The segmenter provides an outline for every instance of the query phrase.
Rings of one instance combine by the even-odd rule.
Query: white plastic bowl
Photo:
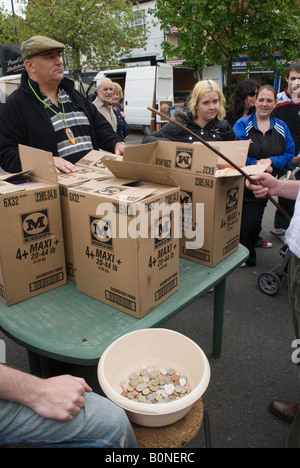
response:
[[[103,391],[109,399],[125,410],[130,420],[139,425],[150,427],[161,427],[174,423],[186,415],[190,410],[195,402],[203,395],[207,388],[210,380],[210,366],[206,356],[199,346],[194,342],[180,333],[170,330],[169,329],[143,329],[129,333],[119,338],[106,349],[98,363],[98,380]],[[192,389],[191,393],[179,399],[169,403],[157,404],[145,404],[131,400],[121,395],[120,383],[128,379],[129,375],[141,368],[150,366],[171,368],[187,376],[189,384]]]

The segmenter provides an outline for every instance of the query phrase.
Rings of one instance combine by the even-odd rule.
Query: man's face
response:
[[[288,93],[291,97],[295,91],[300,88],[300,73],[296,71],[292,71],[287,79],[288,87]]]
[[[97,90],[98,98],[105,104],[110,104],[112,103],[113,93],[113,84],[111,80],[107,79],[103,79],[101,83],[100,89],[99,87]]]
[[[64,77],[63,70],[63,63],[60,51],[53,51],[43,54],[39,54],[25,61],[26,68],[30,77],[31,78],[36,81],[40,84],[51,83],[55,83],[59,84]]]

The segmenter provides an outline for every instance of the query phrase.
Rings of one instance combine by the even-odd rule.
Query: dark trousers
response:
[[[262,226],[262,222],[264,211],[269,200],[265,198],[261,199],[256,199],[252,192],[247,189],[245,189],[243,204],[243,209],[241,225],[240,239],[240,243],[246,247],[249,251],[250,255],[246,263],[250,266],[256,266],[256,256],[255,245],[257,244],[259,236]]]
[[[284,198],[278,197],[278,201],[279,205],[290,215],[291,219],[294,213],[295,201],[295,200],[286,199]],[[277,210],[275,214],[275,218],[274,225],[275,228],[280,228],[286,230],[289,226],[289,222],[285,216],[280,212],[282,211]]]
[[[289,261],[288,282],[288,286],[289,300],[292,311],[293,317],[295,336],[298,340],[300,337],[300,259],[292,254]],[[287,448],[300,448],[300,409],[298,412],[290,428],[287,444]],[[299,382],[300,384],[300,377]]]

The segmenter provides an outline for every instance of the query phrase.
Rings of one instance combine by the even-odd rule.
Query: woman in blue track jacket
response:
[[[295,152],[295,146],[287,125],[281,120],[274,118],[272,112],[276,105],[276,91],[271,85],[265,85],[259,89],[256,102],[256,112],[252,115],[238,120],[234,126],[233,130],[239,140],[250,140],[250,145],[246,165],[263,164],[269,164],[267,171],[276,176],[278,172],[291,162]],[[251,266],[256,266],[256,257],[255,246],[258,241],[264,211],[268,201],[266,198],[260,199],[256,199],[251,191],[245,188],[240,242],[249,249],[250,255],[246,265]]]

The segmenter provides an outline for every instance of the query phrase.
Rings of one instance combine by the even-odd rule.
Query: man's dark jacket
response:
[[[18,172],[22,170],[18,150],[18,144],[20,144],[51,152],[54,156],[58,156],[58,150],[55,132],[49,116],[45,110],[45,106],[39,101],[30,88],[28,84],[28,76],[26,70],[22,74],[20,87],[11,94],[7,99],[6,103],[0,106],[0,167],[8,172]],[[67,91],[75,107],[84,112],[90,122],[91,136],[93,147],[95,150],[102,149],[114,153],[116,144],[122,141],[118,135],[114,132],[111,126],[108,122],[90,101],[76,90],[75,91],[73,81],[64,77],[59,87]],[[37,94],[42,97],[37,83],[31,80],[31,83]],[[74,163],[77,162],[71,158],[66,159]]]

